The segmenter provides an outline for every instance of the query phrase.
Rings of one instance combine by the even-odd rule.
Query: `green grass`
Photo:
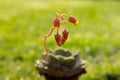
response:
[[[0,80],[44,80],[44,77],[39,77],[34,65],[36,60],[41,58],[42,54],[45,50],[44,51],[43,40],[43,36],[47,34],[49,30],[52,26],[52,22],[53,18],[54,17],[56,12],[59,13],[65,13],[69,14],[74,15],[79,18],[80,23],[77,28],[72,25],[73,24],[68,24],[67,26],[69,30],[70,36],[69,34],[69,39],[63,46],[63,47],[73,51],[77,50],[81,52],[81,57],[86,60],[86,64],[87,74],[83,75],[82,74],[81,80],[110,80],[110,77],[116,77],[120,79],[120,72],[119,74],[120,68],[120,26],[119,28],[120,22],[120,13],[119,6],[120,8],[119,2],[115,2],[111,1],[110,2],[104,1],[103,2],[97,1],[90,1],[92,2],[84,1],[77,1],[79,0],[74,1],[72,0],[68,1],[60,0],[62,1],[52,0],[51,1],[47,0],[0,0]],[[48,39],[48,45],[50,50],[54,50],[60,47],[57,47],[54,40],[53,36]]]

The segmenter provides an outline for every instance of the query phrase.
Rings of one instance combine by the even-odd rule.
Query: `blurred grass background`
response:
[[[41,56],[44,51],[43,40],[43,36],[47,34],[49,30],[52,26],[52,21],[56,13],[66,13],[72,15],[73,15],[79,18],[79,23],[78,27],[73,27],[75,26],[71,24],[67,24],[68,29],[70,34],[69,39],[62,47],[66,48],[72,51],[76,51],[77,50],[81,52],[81,57],[86,60],[86,64],[87,74],[81,76],[79,80],[120,80],[120,8],[120,2],[116,1],[90,1],[68,0],[59,0],[61,1],[53,0],[0,0],[0,80],[44,80],[44,77],[38,76],[38,74],[35,68],[35,62],[37,59],[41,59]],[[50,50],[54,50],[59,47],[57,47],[53,38],[54,34],[53,35],[53,36],[48,39],[48,45]]]

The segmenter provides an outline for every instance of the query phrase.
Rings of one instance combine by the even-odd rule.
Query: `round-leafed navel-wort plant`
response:
[[[49,33],[47,33],[49,34],[44,37],[44,44],[46,52],[46,59],[48,56],[48,48],[46,43],[46,39],[50,36],[51,36],[52,33],[55,29],[56,31],[56,33],[54,37],[57,45],[60,46],[64,44],[68,37],[69,33],[67,29],[66,23],[68,22],[72,23],[76,26],[79,22],[78,23],[78,19],[77,19],[73,16],[70,15],[70,16],[66,14],[59,14],[57,13],[53,21],[53,27],[51,28]],[[63,33],[59,33],[59,30],[63,30],[61,32]],[[65,19],[66,16],[68,20]],[[60,29],[61,28],[63,29]]]

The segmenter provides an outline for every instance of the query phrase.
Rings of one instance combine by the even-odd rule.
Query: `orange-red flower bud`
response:
[[[61,35],[57,33],[55,36],[55,39],[58,46],[61,46]]]
[[[59,28],[60,26],[60,20],[57,18],[55,18],[53,22],[54,23],[54,27]]]
[[[64,41],[65,39],[66,41],[68,37],[68,33],[69,34],[67,30],[64,30],[62,33]]]
[[[71,16],[68,18],[69,22],[70,22],[76,25],[79,23],[77,19],[75,17]]]

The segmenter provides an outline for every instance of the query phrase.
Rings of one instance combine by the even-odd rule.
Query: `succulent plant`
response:
[[[48,56],[48,63],[46,60],[45,55],[43,55],[43,60],[38,60],[36,63],[36,67],[41,75],[47,75],[57,77],[68,77],[84,73],[86,72],[85,69],[84,64],[85,66],[85,61],[80,58],[80,54],[79,52],[77,53],[72,53],[67,50],[61,49],[59,49],[54,52],[50,52]]]
[[[80,58],[80,54],[79,52],[77,53],[73,53],[67,50],[63,49],[59,49],[54,52],[50,51],[49,51],[47,46],[46,41],[49,36],[51,36],[51,35],[56,28],[56,30],[57,32],[54,37],[57,45],[60,46],[64,44],[68,38],[69,33],[66,27],[66,22],[69,22],[75,25],[75,27],[78,23],[78,19],[74,18],[76,17],[65,15],[67,14],[56,14],[56,16],[53,21],[53,27],[51,28],[49,33],[44,38],[45,54],[44,53],[43,58],[42,60],[38,60],[36,63],[36,67],[39,72],[40,75],[44,75],[46,78],[46,80],[77,80],[79,75],[84,74],[82,73],[86,73],[85,66],[84,68],[85,62],[85,61]],[[61,28],[63,28],[60,34],[59,29],[59,28],[63,27]],[[64,17],[67,17],[68,21],[66,21]]]

